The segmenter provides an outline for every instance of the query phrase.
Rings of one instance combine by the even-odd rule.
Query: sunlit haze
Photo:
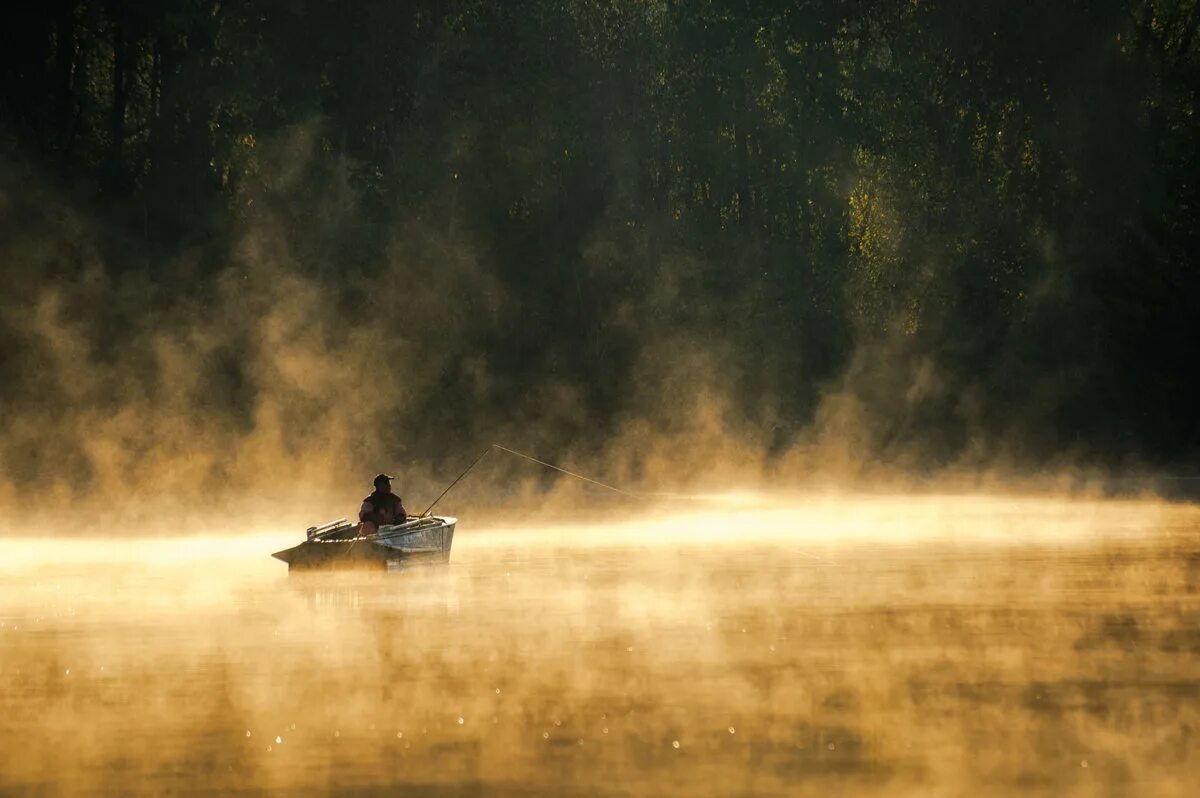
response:
[[[1189,795],[1195,763],[1183,729],[1196,720],[1194,599],[1199,584],[1200,512],[1187,505],[1017,496],[741,496],[712,497],[701,507],[602,524],[463,525],[450,563],[393,573],[291,574],[266,552],[296,542],[300,529],[256,529],[238,535],[0,542],[0,709],[0,789],[7,793],[237,791],[250,784],[281,794],[337,793],[392,794],[399,783],[425,794],[462,793],[486,783],[502,794],[791,794],[798,781],[859,795],[996,794],[1092,795],[1097,779],[1115,779],[1155,795]]]
[[[57,0],[5,4],[0,52],[0,796],[622,797],[627,798],[1192,798],[1200,784],[1200,115],[1200,0],[831,0],[732,2],[721,0]]]

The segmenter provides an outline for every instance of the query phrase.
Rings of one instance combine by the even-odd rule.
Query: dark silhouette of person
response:
[[[374,492],[363,500],[359,515],[361,526],[360,535],[374,535],[380,526],[404,523],[408,519],[400,497],[391,492],[391,475],[379,474],[374,478]]]

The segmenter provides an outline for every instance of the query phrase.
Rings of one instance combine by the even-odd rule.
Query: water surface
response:
[[[268,553],[297,541],[292,530],[207,538],[8,540],[0,544],[0,795],[179,794],[380,795],[1190,795],[1200,774],[1200,516],[1193,508],[1152,503],[965,497],[832,497],[811,500],[718,502],[685,516],[555,527],[460,523],[451,565],[384,574],[289,575]]]

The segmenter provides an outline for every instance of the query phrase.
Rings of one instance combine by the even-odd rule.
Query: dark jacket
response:
[[[403,506],[401,498],[390,492],[383,494],[375,492],[364,499],[359,514],[360,521],[374,524],[378,526],[403,523],[406,519],[406,512]]]

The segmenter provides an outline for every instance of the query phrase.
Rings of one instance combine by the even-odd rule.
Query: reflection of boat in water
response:
[[[360,526],[343,519],[307,530],[307,540],[297,546],[273,553],[273,557],[288,563],[289,569],[332,568],[369,568],[395,570],[410,564],[448,562],[457,518],[452,517],[426,516],[410,518],[402,524],[381,526],[375,534],[364,536],[359,535]]]

